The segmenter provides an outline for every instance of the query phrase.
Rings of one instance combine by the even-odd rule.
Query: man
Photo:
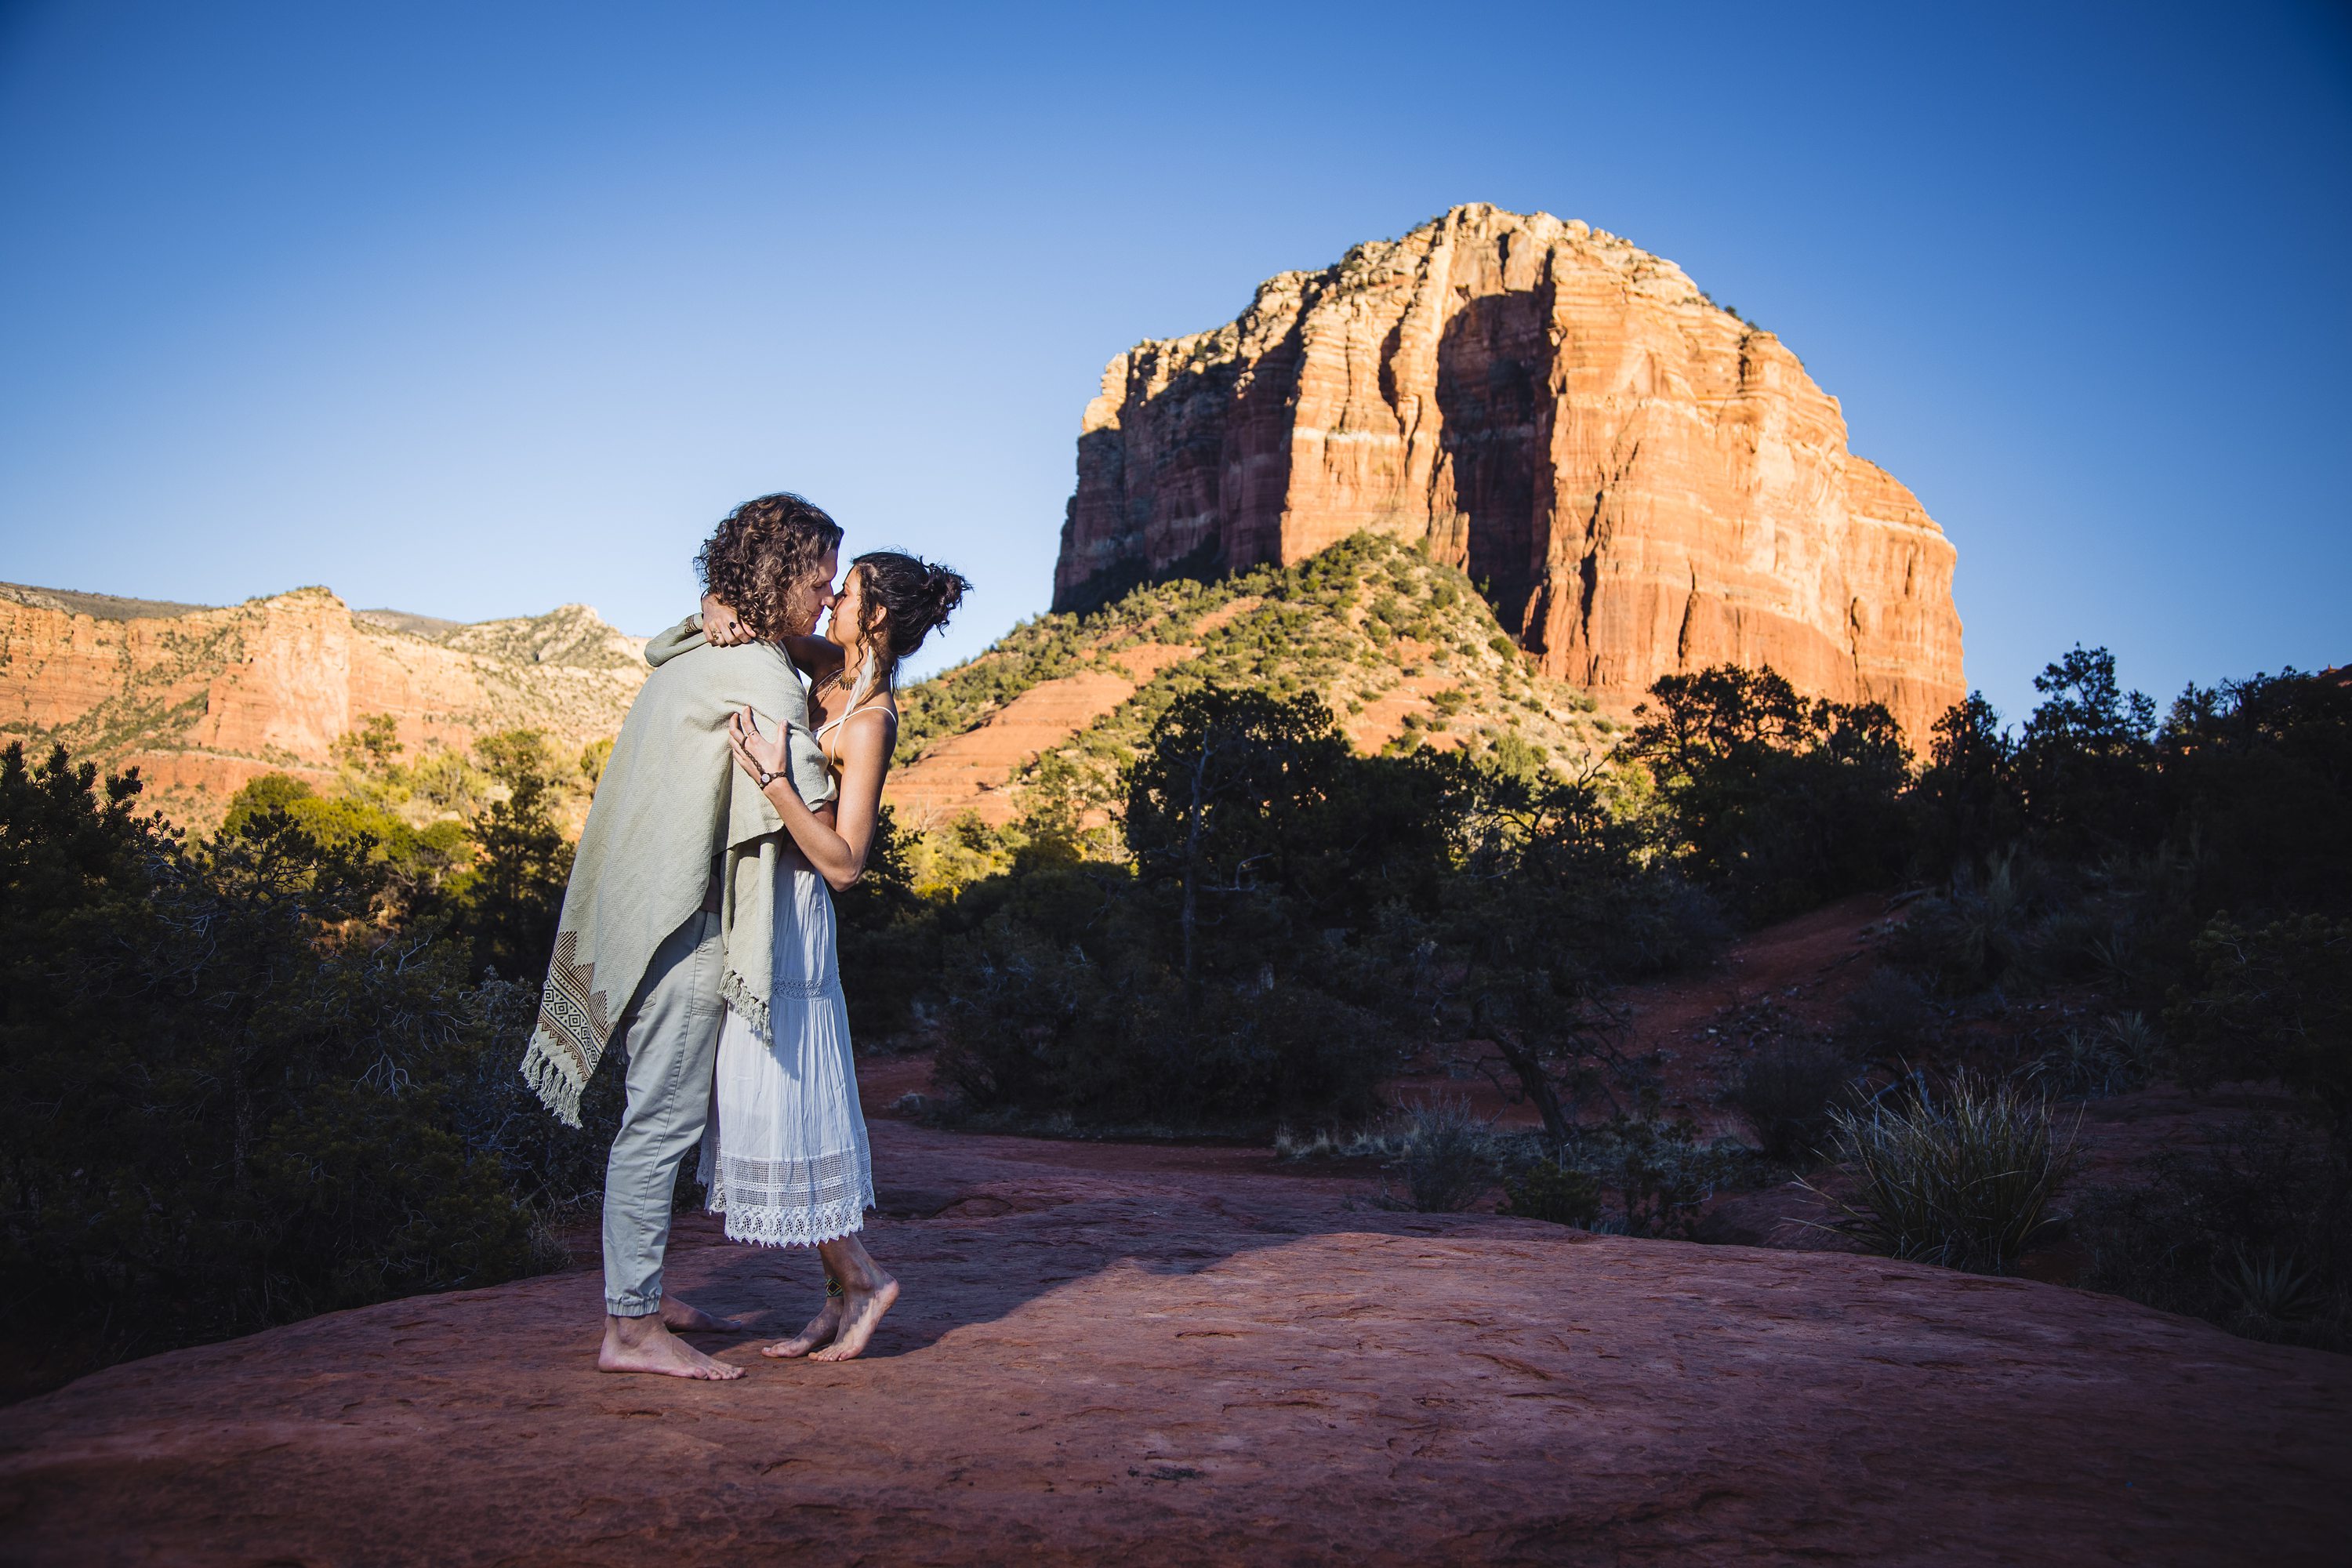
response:
[[[540,1014],[521,1070],[550,1109],[576,1127],[580,1097],[608,1043],[622,1052],[626,1109],[609,1158],[603,1228],[607,1315],[599,1368],[721,1381],[742,1374],[680,1341],[671,1330],[727,1327],[663,1291],[662,1274],[677,1170],[705,1132],[719,1026],[730,1005],[766,1030],[781,818],[735,764],[727,741],[730,717],[743,707],[793,730],[790,773],[811,805],[831,802],[835,784],[809,733],[807,698],[780,640],[810,632],[832,597],[842,531],[824,512],[797,496],[778,493],[747,502],[725,518],[698,557],[708,595],[727,604],[752,640],[722,648],[688,635],[685,650],[658,666],[633,704],[596,789],[571,875]]]

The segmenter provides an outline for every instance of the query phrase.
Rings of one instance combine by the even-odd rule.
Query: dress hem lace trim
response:
[[[862,1230],[864,1212],[872,1205],[872,1197],[785,1209],[741,1206],[714,1206],[709,1211],[724,1216],[724,1231],[730,1240],[770,1247],[814,1247]]]

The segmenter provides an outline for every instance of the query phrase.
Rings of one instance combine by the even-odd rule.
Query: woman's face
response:
[[[846,651],[855,651],[863,646],[864,591],[864,571],[854,565],[848,572],[832,603],[826,631],[828,638]]]

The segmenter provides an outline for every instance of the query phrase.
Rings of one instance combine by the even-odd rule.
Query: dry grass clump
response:
[[[1471,1109],[1466,1098],[1413,1105],[1405,1112],[1410,1134],[1398,1165],[1412,1206],[1422,1212],[1457,1212],[1475,1202],[1496,1180],[1498,1167],[1498,1151],[1493,1127]]]

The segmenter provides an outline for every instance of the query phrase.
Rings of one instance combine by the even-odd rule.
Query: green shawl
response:
[[[722,998],[767,1040],[779,856],[789,852],[780,816],[730,754],[727,727],[730,715],[748,705],[770,734],[780,722],[790,726],[790,776],[802,797],[815,805],[834,798],[835,784],[810,732],[806,693],[781,647],[764,643],[710,647],[691,620],[656,639],[646,655],[656,668],[629,710],[598,784],[574,858],[540,1013],[520,1069],[541,1099],[565,1122],[578,1126],[580,1100],[613,1031],[663,942],[704,905],[714,865],[722,856]]]

